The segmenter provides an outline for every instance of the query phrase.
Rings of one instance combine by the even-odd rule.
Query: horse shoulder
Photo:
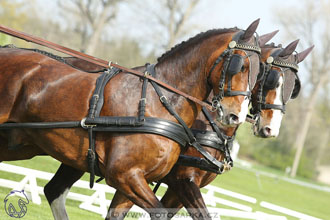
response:
[[[8,122],[12,110],[21,92],[24,80],[30,75],[40,68],[40,64],[33,62],[29,62],[28,59],[29,53],[25,53],[17,49],[5,48],[7,49],[2,48],[0,51],[0,92],[2,98],[0,100],[0,123]]]

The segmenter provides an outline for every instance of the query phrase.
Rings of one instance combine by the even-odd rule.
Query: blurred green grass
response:
[[[252,204],[223,195],[217,194],[219,197],[250,206],[255,211],[261,211],[272,214],[281,215],[283,214],[260,207],[259,203],[262,201],[268,202],[309,215],[323,219],[330,219],[330,193],[321,191],[314,189],[301,186],[291,183],[285,181],[280,178],[275,178],[257,174],[248,170],[235,167],[231,171],[219,176],[213,181],[212,185],[253,197],[257,199],[257,204]],[[36,157],[30,160],[7,162],[10,164],[55,173],[60,164],[59,162],[47,156]],[[42,205],[36,205],[31,202],[27,205],[28,209],[27,213],[22,219],[30,220],[43,219],[53,219],[51,211],[45,197],[41,195],[42,201]],[[68,199],[66,203],[66,208],[70,219],[74,220],[89,219],[104,219],[99,215],[79,208],[80,202],[74,201]],[[10,192],[11,188],[4,188],[0,187],[0,219],[13,219],[5,214],[3,198]],[[17,181],[23,178],[21,175],[6,173],[8,172],[0,172],[0,177]],[[255,169],[279,175],[282,174],[276,170],[258,166],[253,168]],[[93,191],[86,189],[75,188],[70,191],[88,195],[92,195]],[[44,186],[47,182],[42,180],[38,180],[38,186]],[[165,190],[160,188],[156,195],[162,196]],[[81,179],[88,181],[90,176],[86,173]],[[221,217],[222,220],[229,220],[235,218]],[[219,205],[216,207],[225,208],[230,208],[223,205]],[[111,199],[113,195],[107,195],[107,199]],[[285,216],[290,220],[296,218]],[[207,192],[203,188],[202,192]]]

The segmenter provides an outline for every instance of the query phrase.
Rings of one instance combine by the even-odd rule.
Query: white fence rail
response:
[[[321,219],[292,210],[263,201],[261,201],[259,205],[264,208],[281,213],[279,215],[275,215],[257,211],[253,213],[253,208],[245,203],[256,204],[258,203],[255,198],[234,192],[210,185],[209,185],[204,188],[208,191],[203,196],[204,199],[209,208],[209,210],[213,219],[221,219],[221,216],[224,216],[236,218],[262,220],[283,220],[288,219],[282,214],[303,220],[319,220]],[[40,195],[43,195],[43,188],[37,185],[37,179],[50,180],[54,174],[46,172],[25,168],[4,163],[0,163],[0,171],[18,174],[23,176],[22,180],[17,182],[12,180],[2,179],[0,173],[0,187],[4,187],[16,190],[25,190],[29,199],[36,204],[41,204],[41,200]],[[111,201],[106,199],[106,193],[114,194],[115,190],[107,185],[95,183],[92,190],[95,191],[91,196],[70,192],[66,198],[82,202],[79,207],[83,209],[98,213],[105,217],[107,212],[107,208]],[[89,190],[89,183],[86,181],[79,180],[72,186]],[[139,219],[149,219],[144,210],[136,206],[134,206],[131,211],[145,214],[139,216]],[[216,196],[215,193],[224,195],[241,201],[246,204],[235,202]],[[218,204],[225,205],[234,209],[215,208]],[[163,183],[160,187],[167,187]],[[174,219],[181,219],[177,215]],[[183,219],[188,219],[185,215]]]

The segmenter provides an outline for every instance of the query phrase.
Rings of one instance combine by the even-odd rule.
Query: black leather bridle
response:
[[[256,38],[255,44],[251,44],[240,42],[240,38],[245,32],[241,31],[235,35],[232,40],[229,44],[227,49],[222,53],[220,54],[214,63],[209,72],[209,78],[217,65],[224,59],[222,70],[219,81],[219,93],[214,96],[212,100],[212,107],[213,111],[222,111],[221,101],[224,97],[233,96],[237,96],[239,95],[246,96],[250,99],[251,95],[251,91],[234,91],[232,89],[231,81],[233,76],[238,73],[239,73],[244,64],[244,59],[250,55],[244,56],[238,54],[234,54],[234,51],[237,50],[249,51],[256,52],[260,57],[261,52],[261,48],[259,47],[258,40],[258,34]],[[255,82],[251,83],[249,79],[250,90],[253,88]],[[227,77],[227,90],[224,89],[225,82]],[[251,74],[251,64],[250,69],[249,74]]]
[[[267,59],[265,63],[261,63],[261,70],[259,76],[258,76],[260,83],[257,94],[257,107],[255,108],[252,107],[251,112],[253,114],[255,119],[259,118],[261,110],[268,109],[272,109],[281,110],[284,115],[285,111],[285,106],[288,100],[284,100],[283,93],[282,91],[282,105],[274,104],[270,104],[266,103],[266,97],[268,92],[273,89],[277,87],[280,76],[281,73],[285,73],[285,71],[290,70],[295,74],[295,84],[292,92],[290,96],[293,99],[297,97],[299,93],[300,89],[300,82],[299,78],[297,74],[299,67],[295,62],[288,62],[281,59],[281,58],[277,56],[281,53],[282,49],[274,51]],[[273,66],[279,68],[279,71],[272,68]],[[283,88],[285,83],[283,82]]]

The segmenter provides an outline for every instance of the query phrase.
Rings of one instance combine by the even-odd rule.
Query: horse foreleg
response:
[[[66,197],[71,187],[84,173],[84,172],[76,169],[72,167],[66,165],[62,163],[56,173],[51,180],[47,184],[44,188],[44,192],[52,211],[55,220],[65,220],[69,218],[66,212],[65,205]]]
[[[181,202],[189,213],[193,219],[211,219],[210,215],[208,211],[202,196],[198,185],[193,181],[189,179],[177,179],[174,181],[170,181],[169,186],[170,190],[168,190],[162,200],[163,205],[167,208],[171,208],[170,211],[171,215],[168,217],[173,217],[173,213],[174,214],[182,207]],[[177,210],[173,209],[173,208],[177,208]],[[175,190],[175,194],[174,192],[173,188]]]
[[[124,219],[124,218],[129,210],[133,205],[133,202],[129,200],[126,196],[119,191],[117,190],[111,202],[106,219],[107,220],[114,219],[119,220]]]
[[[153,219],[167,219],[167,211],[160,202],[155,195],[149,186],[143,174],[143,172],[138,169],[132,169],[126,172],[121,173],[117,176],[110,175],[106,177],[106,180],[109,185],[112,185],[130,200],[135,204],[139,206],[148,212],[152,220]],[[107,171],[107,173],[113,173],[115,172]]]
[[[166,192],[163,197],[162,196],[161,202],[164,206],[164,207],[168,209],[168,219],[170,219],[175,216],[175,215],[183,206],[181,202],[178,198],[177,196],[178,194],[170,188],[168,188]]]

